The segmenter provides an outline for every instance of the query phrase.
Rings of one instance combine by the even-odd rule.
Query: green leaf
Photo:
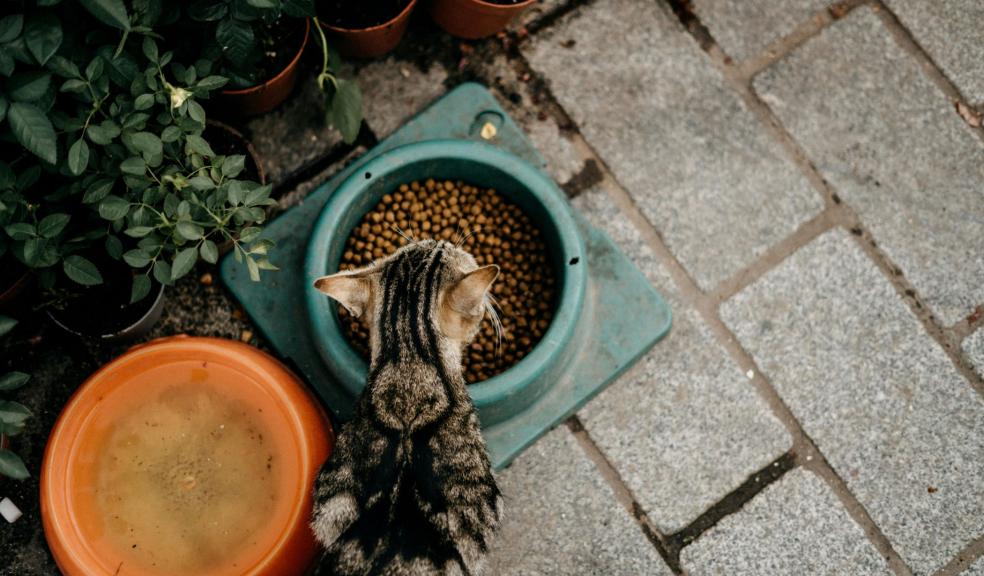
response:
[[[184,221],[177,224],[176,228],[177,234],[186,240],[192,241],[196,241],[202,238],[204,231],[202,227],[196,224],[189,222],[184,222]]]
[[[315,4],[314,0],[282,0],[281,5],[282,10],[289,16],[296,18],[309,17],[313,18],[317,15],[315,9]]]
[[[262,228],[256,227],[248,227],[239,232],[239,242],[247,244],[251,242],[262,232]]]
[[[10,450],[0,450],[0,475],[8,477],[15,480],[23,480],[29,478],[30,474],[25,465],[19,456]]]
[[[43,72],[25,72],[17,74],[7,82],[7,95],[12,100],[22,102],[34,102],[40,99],[46,93],[50,86],[51,82],[51,74]]]
[[[77,94],[85,92],[87,89],[88,84],[86,81],[79,79],[69,79],[62,84],[59,89],[62,92],[68,92]]]
[[[182,134],[180,128],[172,125],[167,127],[162,131],[161,138],[162,141],[168,143],[173,142],[179,139]]]
[[[243,202],[245,206],[250,207],[255,206],[262,203],[269,198],[269,196],[272,191],[272,185],[267,185],[259,186],[248,191]]]
[[[224,178],[234,178],[243,171],[245,164],[245,155],[230,155],[225,158],[220,169]]]
[[[276,7],[277,3],[272,0],[247,0],[248,4],[254,7],[264,9],[268,9]]]
[[[81,256],[73,254],[65,258],[63,265],[64,271],[68,277],[79,284],[87,286],[98,285],[102,283],[103,279],[97,268],[92,262]]]
[[[155,96],[152,94],[140,94],[134,101],[134,109],[140,111],[145,110],[150,108],[154,105],[155,101]]]
[[[0,401],[0,424],[22,424],[33,415],[25,405],[12,401]]]
[[[120,128],[118,124],[111,120],[106,120],[97,125],[90,125],[86,131],[86,134],[93,143],[104,146],[108,144],[121,133]]]
[[[337,79],[337,89],[332,97],[327,113],[327,121],[340,131],[346,143],[352,144],[357,137],[360,130],[362,119],[362,96],[358,86],[353,80]]]
[[[19,388],[25,384],[30,380],[30,375],[16,371],[12,371],[0,376],[0,391],[10,391]]]
[[[228,83],[228,78],[216,75],[212,75],[201,79],[197,82],[196,87],[197,89],[209,91],[217,89],[222,87]]]
[[[193,100],[187,100],[188,108],[188,115],[194,120],[200,124],[204,124],[206,116],[203,107]]]
[[[74,175],[79,175],[84,171],[88,164],[89,156],[89,151],[88,146],[84,140],[80,137],[70,148],[68,154],[68,165],[70,172]]]
[[[86,68],[85,73],[86,78],[91,82],[97,81],[104,71],[104,60],[97,55],[89,64]]]
[[[10,332],[18,323],[16,319],[6,316],[0,314],[0,337],[4,336]]]
[[[42,219],[38,225],[38,234],[45,238],[54,238],[60,234],[70,220],[70,215],[62,213],[55,213],[47,216]]]
[[[63,39],[62,27],[60,21],[51,12],[42,12],[29,17],[24,27],[24,38],[28,49],[40,65],[44,66],[60,47]]]
[[[37,235],[36,229],[34,225],[23,222],[7,225],[5,228],[6,234],[16,241],[26,240]]]
[[[40,266],[40,260],[45,241],[47,240],[37,237],[33,237],[26,240],[23,247],[23,254],[24,262],[30,267],[35,268]]]
[[[117,28],[126,32],[129,32],[131,28],[129,16],[127,12],[125,4],[122,0],[80,0],[81,4],[94,16],[106,25]]]
[[[249,275],[251,281],[256,282],[260,281],[260,275],[259,268],[255,260],[249,256],[245,257]]]
[[[12,41],[20,35],[23,29],[23,23],[24,19],[22,14],[13,14],[0,19],[0,43],[6,43]]]
[[[241,67],[247,64],[255,44],[253,29],[249,24],[236,19],[231,18],[221,20],[216,29],[216,38],[224,55],[237,67]]]
[[[142,49],[144,54],[151,62],[156,64],[159,59],[159,54],[156,42],[149,36],[145,36],[143,40]]]
[[[136,226],[126,229],[124,232],[127,236],[135,238],[141,238],[148,235],[156,229],[154,227],[144,226]]]
[[[215,188],[216,186],[214,182],[209,178],[205,176],[200,175],[193,178],[188,181],[194,189],[200,191],[207,191]]]
[[[215,21],[224,17],[228,11],[228,6],[226,2],[222,0],[199,0],[192,3],[187,9],[192,20],[201,21]]]
[[[6,118],[7,111],[9,106],[9,103],[3,95],[0,95],[0,123]]]
[[[114,181],[109,179],[100,179],[93,183],[86,191],[83,197],[83,203],[92,204],[100,201],[108,195],[114,185]]]
[[[57,161],[57,149],[55,133],[51,123],[42,111],[33,105],[20,102],[11,103],[8,113],[8,121],[17,141],[27,149],[46,162],[53,164]]]
[[[160,284],[171,285],[171,267],[169,263],[163,260],[158,260],[154,263],[153,272],[154,277]]]
[[[151,283],[150,278],[145,274],[134,276],[132,285],[130,302],[131,304],[139,301],[146,297],[150,293]]]
[[[199,252],[202,259],[209,263],[214,264],[217,262],[218,256],[218,250],[216,244],[212,241],[207,239],[199,246]]]
[[[260,258],[257,263],[259,270],[277,271],[280,269],[266,258]]]
[[[0,75],[9,77],[13,72],[15,68],[15,61],[9,50],[0,50]]]
[[[122,198],[112,195],[108,195],[101,201],[98,209],[100,216],[107,220],[114,221],[123,218],[129,211],[130,204]]]
[[[198,251],[196,247],[192,247],[181,250],[175,257],[172,266],[170,278],[172,282],[182,277],[192,269],[198,258]]]
[[[123,245],[119,238],[115,235],[109,234],[106,238],[104,245],[106,251],[109,256],[116,260],[120,260],[123,250]]]
[[[203,156],[211,158],[216,155],[206,140],[199,135],[189,134],[186,139],[186,154],[197,153]]]
[[[149,132],[138,132],[131,135],[130,141],[133,147],[143,154],[145,158],[156,155],[161,154],[162,150],[162,140],[156,135]]]
[[[144,249],[134,249],[123,254],[124,261],[133,268],[142,268],[146,266],[150,263],[151,257]]]
[[[79,69],[72,61],[62,56],[56,55],[51,57],[48,63],[48,68],[50,69],[58,75],[65,78],[77,78],[81,76]]]
[[[120,170],[124,173],[139,176],[145,175],[146,169],[146,163],[142,157],[134,156],[123,161],[120,165]]]

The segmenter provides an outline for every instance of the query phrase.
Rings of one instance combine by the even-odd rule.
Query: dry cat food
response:
[[[404,184],[381,200],[353,230],[347,242],[340,266],[341,271],[357,268],[390,254],[408,242],[400,232],[419,240],[428,238],[459,242],[476,260],[479,265],[497,264],[502,270],[492,289],[499,308],[502,327],[501,343],[497,346],[495,331],[488,317],[464,356],[465,379],[469,383],[483,381],[509,368],[530,352],[546,331],[552,319],[556,282],[547,258],[544,240],[525,214],[493,189],[482,189],[460,182],[429,180]],[[363,356],[368,358],[368,331],[339,305],[339,313],[348,339]]]

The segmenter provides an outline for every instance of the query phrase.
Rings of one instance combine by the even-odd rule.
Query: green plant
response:
[[[27,421],[32,415],[29,409],[22,404],[12,401],[0,400],[0,437],[15,437],[23,431]],[[0,475],[20,480],[25,479],[30,475],[22,459],[11,450],[0,448]],[[7,392],[15,390],[21,387],[29,381],[30,376],[22,372],[12,371],[0,376],[0,392]],[[0,315],[0,337],[4,336],[12,330],[17,323],[14,319]]]
[[[360,130],[362,119],[362,97],[361,92],[356,82],[338,77],[337,72],[341,67],[341,60],[337,52],[331,49],[328,44],[319,20],[314,17],[314,27],[317,31],[322,52],[322,67],[317,79],[318,86],[324,95],[326,120],[342,133],[344,140],[348,143],[354,142]]]
[[[0,91],[0,146],[12,161],[0,165],[0,257],[7,251],[38,272],[44,286],[51,290],[64,276],[80,286],[100,284],[103,277],[89,256],[96,249],[135,268],[131,302],[142,299],[150,291],[151,277],[167,285],[187,274],[199,259],[215,263],[220,243],[232,243],[239,259],[245,259],[254,280],[262,269],[276,269],[265,256],[272,243],[257,238],[270,200],[270,187],[241,178],[245,159],[242,155],[217,155],[204,137],[206,114],[199,101],[227,83],[227,78],[211,73],[211,63],[204,58],[188,65],[176,62],[172,51],[160,51],[155,25],[175,18],[178,8],[158,0],[135,0],[129,9],[122,0],[83,0],[79,3],[40,0],[32,9],[0,19],[0,74],[9,77]],[[61,22],[73,22],[73,34],[66,34]]]

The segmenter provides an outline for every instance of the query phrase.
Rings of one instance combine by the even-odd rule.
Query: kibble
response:
[[[556,282],[546,254],[546,247],[540,232],[520,208],[492,189],[483,189],[465,183],[429,179],[401,185],[382,199],[350,233],[342,258],[340,270],[354,269],[391,254],[408,243],[406,236],[420,240],[428,238],[457,242],[474,257],[479,265],[497,264],[502,272],[491,289],[498,305],[502,328],[501,341],[497,341],[492,321],[486,317],[475,340],[463,353],[465,379],[469,384],[482,381],[501,373],[528,355],[546,332],[553,315]],[[339,313],[346,336],[360,354],[368,359],[368,331],[339,306]]]

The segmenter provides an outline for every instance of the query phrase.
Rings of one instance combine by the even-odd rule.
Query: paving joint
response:
[[[972,541],[951,560],[933,575],[936,576],[956,576],[962,573],[973,564],[977,560],[984,557],[984,535],[981,536]]]
[[[554,25],[558,21],[567,15],[582,7],[593,4],[596,0],[568,0],[566,3],[554,9],[533,21],[527,24],[523,27],[529,36],[535,34]]]

